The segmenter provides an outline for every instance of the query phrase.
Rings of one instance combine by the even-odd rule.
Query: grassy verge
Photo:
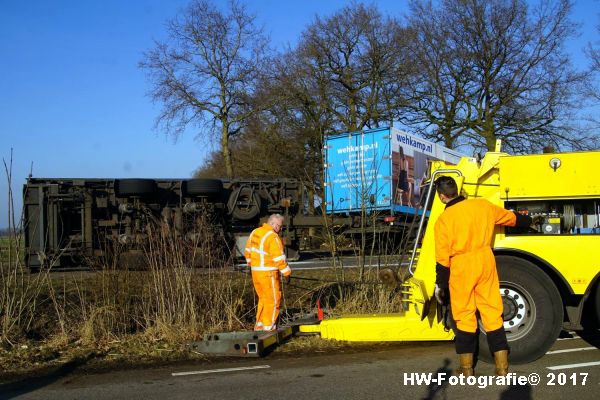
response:
[[[189,351],[186,344],[191,341],[200,339],[205,333],[253,329],[255,300],[250,274],[227,269],[211,270],[200,268],[187,270],[185,279],[172,269],[160,272],[160,278],[155,271],[110,271],[55,273],[47,275],[35,306],[35,317],[27,329],[0,348],[0,369],[6,374],[22,373],[60,365],[71,360],[87,357],[87,362],[97,366],[164,362],[178,360],[202,360],[208,357]],[[296,271],[295,277],[309,280],[294,279],[290,286],[284,286],[283,318],[292,313],[314,311],[316,299],[320,298],[328,313],[385,312],[396,304],[390,291],[378,285],[335,284],[336,271],[332,270]],[[343,344],[312,338],[297,338],[282,348],[283,353],[338,350]],[[358,270],[346,272],[348,281],[358,276]],[[39,279],[38,275],[27,275],[28,279]],[[195,309],[186,311],[187,306]],[[190,303],[186,304],[188,294]]]

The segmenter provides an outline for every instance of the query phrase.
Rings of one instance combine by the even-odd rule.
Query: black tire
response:
[[[185,186],[185,193],[190,196],[217,196],[221,194],[223,190],[223,185],[221,180],[217,179],[191,179],[186,181]]]
[[[115,181],[115,191],[118,197],[139,196],[146,196],[154,194],[156,190],[156,184],[154,180],[150,179],[120,179]]]
[[[584,305],[582,316],[582,325],[585,330],[594,331],[600,328],[600,281],[597,281],[591,289],[591,292]]]
[[[496,260],[500,283],[500,289],[504,304],[504,323],[510,350],[510,362],[516,364],[528,363],[542,357],[554,343],[562,329],[563,317],[563,306],[560,293],[551,279],[535,265],[528,261],[514,256],[497,256]],[[479,337],[479,359],[488,362],[493,362],[493,356],[490,352],[487,343],[487,337],[483,329]]]
[[[228,208],[233,217],[239,220],[246,221],[250,220],[259,215],[261,207],[261,200],[257,192],[250,187],[242,187],[234,190],[231,194],[228,201]]]

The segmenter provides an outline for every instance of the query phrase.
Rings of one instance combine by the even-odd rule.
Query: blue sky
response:
[[[165,38],[164,23],[187,4],[187,0],[107,0],[101,1],[61,0],[0,0],[0,157],[8,162],[13,148],[13,190],[19,194],[33,162],[33,177],[135,177],[188,178],[202,162],[207,151],[214,148],[213,144],[197,140],[193,131],[187,132],[176,141],[153,129],[154,121],[161,105],[154,105],[146,95],[149,85],[144,72],[137,67],[143,52],[153,47],[153,40]],[[271,36],[273,44],[279,48],[296,42],[305,26],[317,15],[329,15],[350,2],[339,0],[244,0],[248,8]],[[583,68],[585,61],[581,52],[586,42],[599,39],[594,27],[599,23],[600,0],[579,0],[572,18],[581,23],[584,34],[570,45],[574,65]],[[0,177],[0,228],[7,227],[7,185],[3,165]],[[401,0],[373,1],[385,13],[398,16],[405,12],[407,1]],[[18,214],[22,207],[18,194],[15,198]],[[221,5],[227,4],[222,0],[214,0]]]

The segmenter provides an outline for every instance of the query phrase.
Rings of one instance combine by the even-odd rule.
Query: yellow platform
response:
[[[446,332],[443,327],[436,319],[430,318],[421,319],[419,315],[412,313],[377,315],[379,314],[365,315],[351,315],[323,320],[319,325],[301,325],[299,329],[301,333],[319,333],[321,338],[345,341],[370,341],[374,342],[389,341],[436,341],[451,340],[455,337],[452,331]]]

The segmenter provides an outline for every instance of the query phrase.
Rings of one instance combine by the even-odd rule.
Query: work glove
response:
[[[512,212],[516,215],[516,220],[515,227],[518,228],[527,228],[531,226],[532,224],[532,218],[528,215],[522,214],[518,212],[514,211]]]
[[[449,301],[448,288],[446,288],[440,287],[437,283],[435,286],[434,294],[436,299],[439,304],[444,305],[448,304]]]
[[[449,302],[449,288],[450,269],[441,265],[443,264],[436,263],[436,274],[435,289],[434,294],[438,303],[442,305],[447,305]]]
[[[289,284],[291,280],[291,275],[287,275],[289,276],[285,276],[284,275],[283,280],[285,284]]]

